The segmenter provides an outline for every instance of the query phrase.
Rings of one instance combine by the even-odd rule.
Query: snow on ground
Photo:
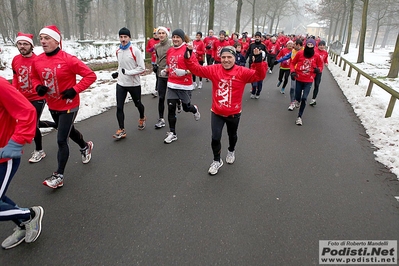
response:
[[[390,99],[390,95],[374,84],[371,96],[365,97],[369,81],[365,78],[361,78],[359,85],[355,85],[356,71],[352,71],[352,78],[347,78],[348,68],[344,71],[329,58],[330,63],[328,67],[361,121],[367,132],[371,143],[377,148],[375,152],[376,160],[383,164],[399,177],[399,106],[395,107],[392,117],[385,119],[385,113]],[[88,89],[80,94],[81,104],[76,122],[80,121],[101,113],[116,105],[115,92],[115,81],[111,77],[111,71],[97,71],[97,81]],[[372,76],[377,77],[383,82],[395,90],[399,90],[399,78],[393,79],[380,78],[387,76],[390,66],[389,59],[389,52],[393,52],[393,48],[377,49],[372,54],[370,48],[365,50],[365,63],[355,65]],[[88,62],[100,62],[115,61],[115,52],[118,42],[101,45],[87,46],[70,42],[63,42],[63,49]],[[12,79],[12,72],[10,68],[12,58],[19,53],[15,47],[3,46],[0,53],[0,63],[6,66],[6,70],[0,71],[0,75],[8,79]],[[141,76],[142,88],[142,94],[150,94],[155,86],[155,74]],[[351,46],[350,53],[342,56],[353,63],[357,60],[358,51],[355,47]],[[47,108],[43,113],[42,120],[52,120]],[[34,51],[37,55],[42,52],[41,47],[36,47]]]

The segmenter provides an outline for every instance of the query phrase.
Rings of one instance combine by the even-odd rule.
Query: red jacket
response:
[[[323,63],[321,60],[319,55],[318,55],[316,51],[315,54],[310,58],[305,58],[304,55],[304,50],[299,50],[291,62],[290,68],[290,72],[296,72],[297,75],[296,80],[303,82],[313,82],[316,74],[315,75],[314,70],[317,66],[321,71]]]
[[[88,88],[96,79],[96,75],[89,67],[76,57],[67,53],[62,50],[60,50],[54,55],[49,56],[44,53],[40,54],[34,62],[33,64],[32,79],[33,88],[35,88],[39,85],[44,85],[50,88],[45,96],[49,109],[56,111],[64,111],[76,109],[79,107],[80,103],[79,93]],[[74,99],[61,99],[62,94],[60,93],[72,87],[77,93]],[[83,77],[77,84],[76,75]]]
[[[214,36],[208,36],[204,38],[204,44],[206,52],[206,54],[211,55],[213,55],[213,43],[217,40],[219,40]]]
[[[229,46],[229,41],[227,40],[220,41],[218,38],[214,43],[213,46],[213,57],[215,61],[220,63],[221,62],[220,53],[221,49],[226,46]]]
[[[12,85],[16,88],[30,101],[41,100],[45,97],[38,96],[36,90],[32,86],[32,66],[33,62],[37,56],[33,53],[30,58],[24,57],[20,54],[14,57],[12,61],[12,65],[13,75]]]
[[[315,48],[315,52],[319,55],[322,61],[323,62],[322,67],[320,70],[322,71],[323,69],[325,64],[328,64],[328,52],[325,50],[320,50]]]
[[[276,41],[277,42],[273,43],[270,41],[267,46],[266,48],[267,48],[269,54],[273,55],[277,55],[279,52],[281,48],[281,47],[280,43]]]
[[[287,55],[288,54],[292,53],[292,48],[291,50],[287,48],[283,48],[285,49],[282,49],[279,53],[276,58],[278,60],[283,57]],[[283,69],[290,69],[290,65],[291,59],[287,59],[289,60],[286,60],[280,63],[280,68]]]
[[[211,111],[218,115],[224,116],[228,116],[241,113],[242,109],[242,100],[245,87],[246,84],[262,80],[266,77],[266,72],[267,66],[266,62],[254,63],[251,65],[251,69],[241,66],[235,65],[229,70],[224,69],[221,64],[217,64],[206,66],[201,66],[191,58],[192,59],[185,59],[187,67],[194,75],[204,77],[210,79],[212,82],[212,104]]]
[[[196,57],[199,62],[202,61],[203,63],[204,59],[205,51],[205,46],[203,41],[201,40],[194,40],[193,43],[193,52],[195,53]]]
[[[183,76],[177,76],[174,70],[179,69],[187,70],[186,63],[184,59],[184,54],[187,46],[185,42],[179,47],[172,47],[168,49],[167,54],[166,64],[168,69],[168,87],[174,89],[193,90],[192,83],[192,74],[190,73]],[[191,56],[195,58],[194,52]]]
[[[4,147],[10,139],[20,144],[31,143],[36,131],[36,111],[32,104],[4,78],[0,77],[0,90],[1,88],[0,98],[0,148]],[[9,159],[0,159],[1,164]]]
[[[160,40],[158,39],[151,38],[148,42],[146,48],[146,52],[151,53],[151,63],[156,63],[156,59],[155,48],[154,48],[156,44],[160,42]]]

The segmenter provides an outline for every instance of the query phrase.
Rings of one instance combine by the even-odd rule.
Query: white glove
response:
[[[180,69],[175,69],[174,71],[177,76],[182,76],[186,75],[186,70]]]
[[[167,71],[168,70],[164,69],[160,71],[160,76],[167,76]]]
[[[266,54],[265,51],[262,50],[261,53],[262,51],[262,59],[264,60],[266,58]]]

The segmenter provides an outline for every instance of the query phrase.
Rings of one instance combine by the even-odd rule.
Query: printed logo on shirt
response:
[[[18,70],[18,76],[19,86],[21,90],[27,91],[30,89],[29,76],[29,75],[31,68],[26,66],[21,66]]]
[[[44,71],[42,72],[42,76],[44,83],[44,85],[48,87],[49,89],[48,96],[52,98],[57,98],[56,93],[57,86],[56,85],[57,82],[55,76],[56,78],[56,69],[55,67],[54,71],[50,68],[44,68]]]
[[[218,100],[217,100],[220,106],[221,105],[226,107],[230,107],[231,105],[231,98],[232,84],[232,80],[221,79],[221,80],[218,84],[218,88],[216,92],[216,96]]]
[[[304,64],[300,66],[300,70],[303,74],[307,75],[310,75],[311,71],[312,60],[308,59],[305,59],[303,63]]]

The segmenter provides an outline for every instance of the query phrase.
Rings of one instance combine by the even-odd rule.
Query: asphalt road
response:
[[[71,141],[70,157],[65,174],[64,188],[53,190],[42,185],[42,181],[56,169],[56,134],[52,133],[44,137],[44,145],[47,157],[38,164],[27,163],[33,145],[26,146],[21,166],[9,188],[8,195],[21,206],[41,205],[45,210],[42,234],[34,244],[23,244],[10,250],[0,250],[0,265],[272,265],[318,265],[319,240],[399,240],[399,204],[394,197],[399,195],[399,187],[396,177],[374,159],[373,146],[368,142],[366,132],[329,72],[325,70],[316,107],[305,108],[302,127],[294,125],[297,111],[288,112],[289,94],[281,94],[276,86],[278,71],[266,77],[261,99],[249,99],[249,86],[244,95],[243,112],[239,128],[239,138],[236,150],[236,162],[232,165],[225,164],[216,176],[208,176],[207,171],[212,160],[210,121],[210,83],[204,82],[204,88],[193,92],[192,102],[200,107],[201,121],[195,121],[192,114],[183,112],[178,115],[177,128],[178,141],[164,145],[167,127],[156,131],[153,126],[157,120],[157,100],[148,95],[143,97],[147,118],[147,128],[143,131],[137,130],[138,112],[131,102],[125,107],[127,138],[117,142],[111,138],[117,127],[115,109],[76,124],[86,139],[94,142],[93,159],[88,165],[82,165],[78,146]],[[0,225],[0,240],[4,239],[12,233],[13,223],[3,221]],[[227,134],[224,130],[222,149],[224,160],[227,150]]]

